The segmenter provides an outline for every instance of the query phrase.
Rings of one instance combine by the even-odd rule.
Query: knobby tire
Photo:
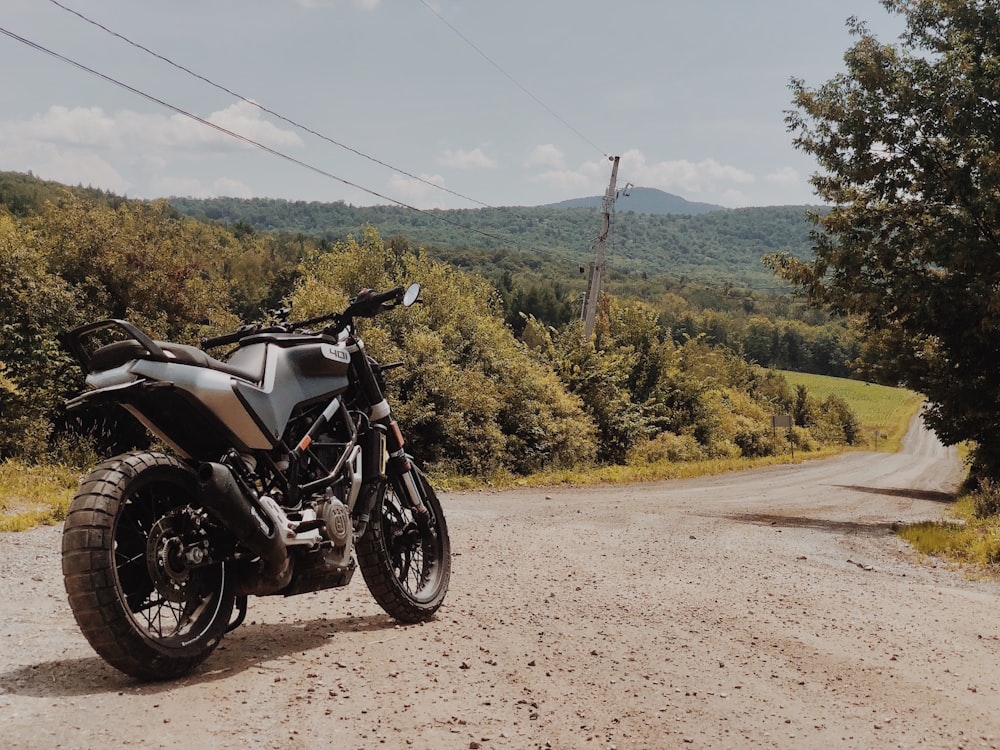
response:
[[[359,567],[370,591],[380,606],[392,617],[402,622],[413,623],[429,620],[442,604],[449,584],[451,567],[450,544],[447,527],[439,499],[423,474],[413,468],[429,516],[423,523],[401,498],[402,494],[391,481],[373,509],[370,523],[358,544]]]
[[[235,598],[223,563],[187,569],[175,551],[183,548],[178,539],[190,534],[191,518],[197,515],[197,485],[194,471],[178,459],[161,453],[145,452],[122,455],[100,464],[85,478],[72,502],[65,522],[62,543],[62,564],[66,591],[77,623],[96,652],[116,669],[142,680],[170,679],[191,671],[215,649],[228,625]]]

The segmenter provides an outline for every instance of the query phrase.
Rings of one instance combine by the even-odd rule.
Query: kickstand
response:
[[[247,613],[248,605],[248,597],[245,595],[236,597],[235,606],[237,613],[235,618],[227,627],[225,632],[227,633],[239,627],[244,621]]]

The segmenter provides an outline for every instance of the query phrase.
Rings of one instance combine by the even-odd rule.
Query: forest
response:
[[[171,198],[170,204],[184,215],[277,233],[299,233],[334,243],[370,224],[377,227],[383,236],[404,236],[411,242],[429,248],[451,262],[481,273],[498,267],[513,272],[525,270],[556,278],[579,272],[579,266],[593,260],[593,245],[601,226],[601,214],[597,208],[516,207],[416,211],[396,206],[355,207],[341,202],[329,203],[259,199],[212,198],[208,199]],[[761,265],[761,256],[780,250],[804,258],[810,253],[810,225],[806,220],[807,206],[792,206],[720,210],[696,215],[662,215],[630,211],[629,197],[619,197],[609,240],[610,267],[626,284],[650,277],[668,276],[762,290],[788,287]]]
[[[666,215],[628,211],[628,198],[620,198],[610,234],[608,290],[615,297],[648,301],[658,312],[660,325],[679,343],[701,335],[710,343],[724,345],[762,366],[844,377],[851,375],[850,363],[862,356],[859,338],[853,328],[801,303],[791,293],[791,287],[764,266],[761,257],[778,251],[802,258],[810,254],[809,206],[708,210],[703,204],[691,204],[703,213]],[[393,206],[355,207],[340,203],[222,198],[201,200],[172,198],[169,203],[181,213],[235,228],[319,239],[321,248],[360,233],[367,224],[373,226],[396,247],[414,247],[456,267],[486,277],[502,295],[507,324],[519,335],[529,314],[549,325],[561,326],[579,316],[600,215],[596,208],[531,207],[417,212]]]
[[[157,337],[193,344],[205,336],[234,330],[242,321],[266,320],[269,308],[288,304],[298,319],[337,308],[359,289],[420,281],[425,302],[407,317],[388,315],[367,323],[363,335],[380,358],[408,364],[392,373],[389,391],[414,447],[432,470],[484,478],[562,467],[763,456],[785,448],[774,442],[769,416],[784,412],[796,418],[792,438],[799,450],[861,442],[856,415],[835,395],[819,401],[762,365],[822,364],[828,372],[843,367],[859,351],[850,327],[803,310],[789,297],[701,281],[647,278],[644,296],[609,294],[602,299],[595,336],[583,339],[572,285],[504,268],[495,279],[459,267],[408,237],[369,224],[335,241],[298,232],[264,232],[241,222],[230,224],[184,216],[166,201],[147,202],[40,181],[28,175],[0,174],[0,271],[5,279],[0,305],[0,458],[70,461],[82,453],[106,453],[142,444],[146,437],[125,415],[92,414],[68,418],[62,402],[82,388],[82,376],[58,344],[58,332],[103,317],[126,318]]]

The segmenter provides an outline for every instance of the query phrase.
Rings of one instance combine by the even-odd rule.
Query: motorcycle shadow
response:
[[[211,656],[191,673],[179,678],[162,682],[143,682],[122,673],[107,664],[97,656],[53,660],[23,666],[0,674],[0,693],[37,697],[73,697],[115,692],[133,695],[153,695],[180,687],[223,680],[248,669],[259,668],[277,671],[283,668],[280,664],[268,664],[282,658],[334,643],[337,635],[352,633],[377,632],[406,626],[385,615],[328,618],[282,623],[249,623],[228,634]],[[330,653],[331,664],[337,655]]]

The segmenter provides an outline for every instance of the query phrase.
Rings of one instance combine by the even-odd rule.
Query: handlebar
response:
[[[207,349],[236,343],[250,333],[242,330],[228,334],[224,334],[219,336],[202,339],[201,346],[203,349]]]
[[[361,291],[351,302],[343,316],[348,318],[357,316],[366,317],[371,317],[382,311],[384,304],[401,300],[404,291],[401,285],[382,293],[377,293],[367,289]]]
[[[244,338],[261,333],[271,333],[288,332],[292,329],[282,325],[276,325],[267,327],[263,327],[255,325],[247,325],[234,332],[204,339],[201,342],[201,348],[206,349],[237,343]]]
[[[372,303],[382,304],[386,302],[397,301],[402,298],[404,290],[402,286],[398,286],[386,292],[379,294],[373,294],[371,298]]]
[[[277,325],[264,328],[257,326],[244,326],[238,331],[201,340],[201,348],[206,349],[237,343],[242,339],[258,333],[279,332],[288,333],[332,321],[336,333],[349,325],[354,317],[373,317],[383,311],[400,304],[408,306],[418,301],[419,285],[413,284],[406,288],[397,286],[385,292],[379,293],[365,289],[352,299],[344,313],[330,313],[297,322],[283,322]]]

